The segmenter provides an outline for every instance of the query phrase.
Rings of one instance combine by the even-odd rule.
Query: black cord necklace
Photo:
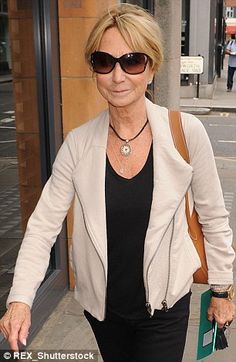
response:
[[[130,155],[132,151],[131,147],[129,143],[138,137],[143,131],[147,125],[148,124],[148,120],[147,120],[144,125],[138,133],[138,134],[133,137],[134,138],[129,139],[125,139],[121,137],[120,136],[115,129],[110,123],[109,125],[110,127],[118,138],[125,143],[121,145],[120,150],[121,154],[126,157]]]

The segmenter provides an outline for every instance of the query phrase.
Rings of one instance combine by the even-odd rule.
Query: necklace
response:
[[[118,138],[122,141],[125,142],[121,145],[120,150],[121,154],[126,157],[130,155],[132,151],[132,149],[129,143],[135,139],[140,135],[147,125],[148,124],[148,120],[147,120],[144,125],[138,133],[137,135],[130,139],[125,139],[121,137],[120,136],[115,129],[110,123],[109,125],[110,127]]]
[[[128,159],[127,158],[123,161],[121,163],[121,161],[115,151],[113,144],[111,142],[111,149],[113,153],[113,155],[114,155],[118,165],[119,165],[119,171],[122,176],[126,174],[127,175],[129,174],[129,170],[127,166],[128,166],[127,163]]]

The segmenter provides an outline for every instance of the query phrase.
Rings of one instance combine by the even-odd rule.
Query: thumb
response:
[[[208,319],[211,323],[213,321],[214,317],[213,315],[209,315],[208,313]]]
[[[207,315],[207,319],[212,322],[214,318],[214,315],[213,310],[214,309],[210,308],[209,307]]]

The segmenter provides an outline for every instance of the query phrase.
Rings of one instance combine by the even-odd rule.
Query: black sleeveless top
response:
[[[122,317],[131,319],[150,318],[145,306],[146,301],[143,277],[143,265],[144,243],[149,220],[152,199],[153,185],[153,147],[151,146],[147,160],[141,171],[131,179],[126,179],[117,174],[110,164],[108,157],[106,163],[106,182],[105,186],[106,204],[106,211],[108,250],[108,273],[107,296],[107,315],[118,315]]]

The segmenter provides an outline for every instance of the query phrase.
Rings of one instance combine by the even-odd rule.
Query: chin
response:
[[[139,101],[139,98],[129,97],[125,96],[127,97],[109,97],[106,99],[108,103],[109,104],[115,107],[128,107],[133,104],[134,104]]]
[[[120,100],[108,99],[107,102],[114,107],[127,107],[133,103],[134,102],[127,102],[127,100]]]

